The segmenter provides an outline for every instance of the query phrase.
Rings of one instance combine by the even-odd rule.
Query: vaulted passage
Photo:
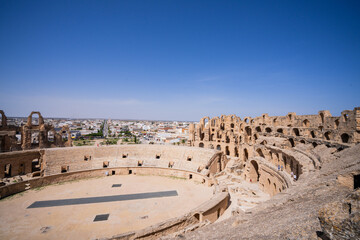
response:
[[[259,180],[259,168],[257,162],[253,160],[252,162],[251,160],[250,169],[249,176],[251,181],[254,182],[258,182]]]
[[[348,143],[349,142],[349,138],[350,138],[348,134],[345,133],[341,135],[342,142],[344,143]]]

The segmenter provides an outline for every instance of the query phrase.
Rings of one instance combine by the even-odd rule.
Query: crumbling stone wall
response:
[[[322,229],[324,234],[330,239],[359,239],[360,233],[360,188],[347,196],[344,200],[331,203],[324,206],[319,212],[319,218]]]
[[[190,146],[220,150],[226,155],[237,158],[243,167],[242,172],[243,177],[248,181],[254,182],[259,182],[266,192],[272,195],[282,191],[286,185],[286,179],[279,180],[279,174],[276,173],[279,169],[292,176],[296,175],[297,179],[301,178],[301,175],[310,170],[319,167],[318,160],[308,153],[296,147],[302,144],[311,146],[314,148],[319,145],[325,145],[329,147],[334,147],[341,150],[360,142],[360,106],[351,110],[342,111],[341,116],[333,117],[329,111],[319,111],[317,115],[297,115],[293,111],[284,116],[269,116],[267,113],[255,118],[246,117],[242,120],[235,115],[231,115],[211,118],[207,117],[202,118],[197,125],[191,124],[189,128],[189,138],[188,145]],[[256,172],[254,169],[254,161],[257,167]],[[268,164],[273,167],[265,167]]]
[[[42,116],[40,112],[33,111],[27,118],[27,123],[23,126],[8,126],[6,116],[2,110],[0,110],[0,113],[2,117],[2,123],[0,126],[0,152],[5,152],[19,150],[26,150],[39,148],[62,147],[68,147],[72,146],[71,132],[68,126],[64,126],[59,132],[56,132],[53,126],[49,124],[45,124]],[[48,138],[48,132],[52,132],[54,136],[54,141],[50,142]],[[21,133],[21,144],[17,143],[16,133]],[[38,121],[35,125],[33,122],[33,115],[38,115]],[[64,134],[67,137],[63,137]]]

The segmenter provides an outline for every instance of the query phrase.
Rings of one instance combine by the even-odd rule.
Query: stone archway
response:
[[[260,175],[259,172],[259,168],[258,163],[254,160],[253,159],[250,163],[250,168],[249,177],[252,182],[258,182],[259,180]]]

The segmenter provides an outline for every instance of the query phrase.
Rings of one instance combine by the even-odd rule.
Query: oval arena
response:
[[[104,237],[110,238],[119,234],[135,237],[148,236],[152,238],[161,235],[177,231],[189,226],[196,226],[206,222],[213,222],[220,217],[228,206],[229,194],[224,192],[214,191],[214,183],[211,177],[222,169],[226,163],[226,157],[220,152],[212,150],[170,146],[144,145],[120,145],[122,146],[87,147],[75,147],[20,151],[1,154],[1,169],[10,164],[11,176],[22,176],[22,180],[0,187],[0,194],[2,198],[18,193],[18,194],[0,201],[0,211],[9,217],[1,219],[1,238],[19,238],[26,235],[35,238],[45,238],[54,237],[60,234],[66,239],[77,237],[83,239],[92,239]],[[104,216],[106,220],[97,221],[96,216]],[[1,178],[6,177],[3,171]]]

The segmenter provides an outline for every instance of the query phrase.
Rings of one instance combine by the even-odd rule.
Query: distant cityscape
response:
[[[189,126],[192,122],[182,121],[162,121],[140,120],[123,120],[101,119],[78,119],[44,118],[44,123],[54,126],[56,131],[60,131],[63,126],[68,126],[71,132],[71,137],[73,141],[73,146],[113,145],[118,144],[151,144],[174,145],[186,145],[188,140]],[[9,117],[6,124],[20,127],[26,124],[27,118],[25,117]],[[16,133],[17,142],[21,142],[21,133]],[[50,142],[54,136],[52,132],[48,132],[48,137]],[[31,122],[35,125],[37,124],[38,118],[33,118]],[[33,137],[38,137],[34,135]]]

